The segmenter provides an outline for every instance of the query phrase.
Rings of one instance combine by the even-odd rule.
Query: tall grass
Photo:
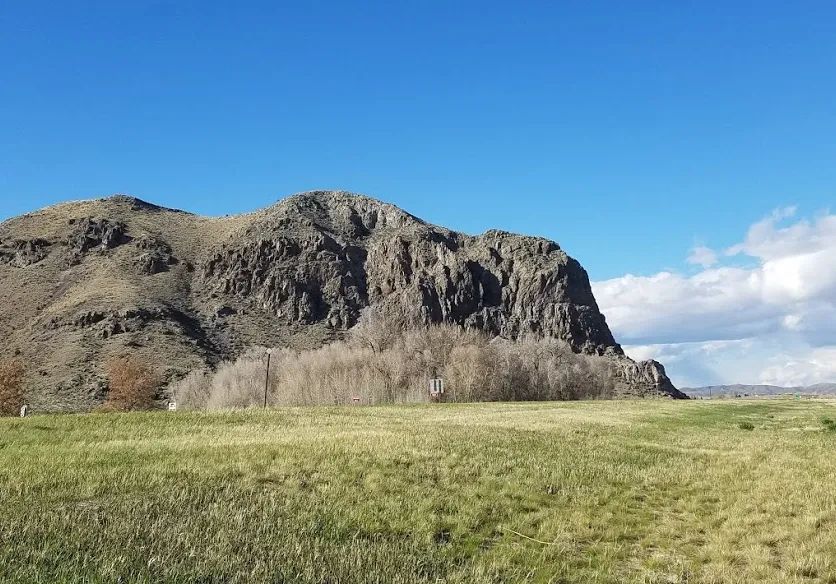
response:
[[[836,581],[836,437],[821,421],[836,418],[834,401],[766,400],[713,402],[644,401],[288,408],[236,411],[44,416],[0,420],[0,583],[311,583],[496,584],[509,582],[580,584],[829,584]],[[746,420],[756,427],[751,432],[738,429]]]

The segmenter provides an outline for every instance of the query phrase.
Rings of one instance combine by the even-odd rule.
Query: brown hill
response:
[[[126,196],[58,205],[0,223],[0,337],[0,356],[20,355],[27,364],[27,398],[35,410],[85,411],[101,402],[107,390],[100,366],[108,357],[130,351],[164,367],[167,379],[176,379],[192,368],[230,359],[252,345],[312,347],[343,336],[366,306],[397,303],[427,322],[454,322],[508,338],[531,335],[561,338],[576,352],[599,355],[619,364],[621,394],[683,396],[671,384],[659,363],[634,363],[622,354],[594,300],[585,270],[551,241],[492,230],[474,237],[430,225],[389,204],[345,192],[311,192],[293,196],[257,213],[224,218],[208,218],[160,207]]]

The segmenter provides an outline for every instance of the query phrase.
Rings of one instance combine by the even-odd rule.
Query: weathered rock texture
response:
[[[263,211],[241,216],[211,219],[162,208],[125,196],[57,206],[0,223],[0,299],[8,309],[0,319],[0,354],[24,354],[27,358],[30,403],[40,409],[85,410],[102,399],[101,363],[108,357],[130,349],[165,367],[168,378],[179,377],[189,369],[233,357],[251,345],[312,347],[343,336],[368,305],[398,304],[424,322],[452,322],[511,339],[528,335],[562,338],[574,351],[609,358],[616,366],[621,395],[681,397],[657,362],[635,363],[622,354],[596,304],[585,270],[553,241],[492,230],[475,237],[428,224],[391,205],[365,197],[341,192],[310,192],[290,197]]]

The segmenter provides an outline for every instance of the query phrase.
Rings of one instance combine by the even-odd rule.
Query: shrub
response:
[[[826,417],[822,417],[821,421],[826,431],[836,432],[836,423],[833,419]]]
[[[233,407],[245,407],[262,403],[266,363],[263,358],[251,352],[234,362],[225,362],[219,366],[212,379],[207,404],[208,409],[215,409]]]
[[[23,382],[25,370],[21,361],[17,359],[0,361],[0,415],[19,415],[20,409],[24,405]]]
[[[105,367],[109,383],[109,392],[105,406],[105,410],[118,411],[142,410],[153,408],[155,396],[160,382],[157,376],[150,367],[133,355],[128,355],[114,358],[108,361]]]
[[[479,400],[494,401],[502,398],[502,384],[495,367],[497,360],[496,352],[493,348],[469,344],[455,347],[450,351],[449,358],[444,368],[444,377],[449,390],[446,399],[454,401],[463,401],[467,402]]]
[[[446,401],[552,400],[611,397],[616,383],[609,359],[575,354],[565,342],[552,339],[513,341],[490,339],[482,332],[448,324],[425,326],[398,312],[386,319],[380,311],[367,311],[349,334],[349,340],[306,351],[272,350],[268,397],[268,405],[363,404],[385,404],[429,401],[428,382],[431,377],[441,376],[445,379]],[[266,368],[266,348],[255,348],[233,361],[223,363],[211,374],[191,374],[172,387],[176,400],[186,408],[237,408],[263,405]]]
[[[208,401],[211,394],[211,383],[213,376],[207,370],[193,370],[180,380],[173,383],[170,387],[171,394],[179,409],[203,409],[207,407]]]
[[[740,429],[749,431],[754,430],[755,426],[750,422],[742,422],[738,424],[738,425]]]

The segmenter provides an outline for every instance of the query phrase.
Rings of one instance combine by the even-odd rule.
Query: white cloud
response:
[[[802,220],[790,225],[781,227],[780,222],[795,215],[795,207],[775,211],[772,215],[756,223],[750,227],[744,241],[726,250],[727,255],[743,254],[765,260],[771,260],[833,248],[836,243],[836,215],[828,214],[822,215],[814,221]]]
[[[836,379],[836,347],[827,347],[825,348],[817,348],[805,355],[785,355],[781,362],[770,364],[762,371],[760,379],[763,383],[792,386],[802,386]]]
[[[718,263],[718,258],[715,251],[708,247],[700,245],[693,248],[687,260],[691,264],[700,266],[704,268],[712,267]]]
[[[825,214],[812,221],[802,219],[788,225],[782,225],[795,215],[795,208],[785,208],[751,226],[742,242],[726,250],[722,259],[710,248],[702,246],[693,249],[687,261],[704,268],[692,276],[668,271],[649,276],[626,275],[619,278],[593,283],[594,293],[616,336],[635,357],[654,357],[667,364],[672,377],[688,384],[747,382],[761,382],[794,384],[800,379],[812,382],[836,380],[836,366],[831,365],[836,357],[836,215]],[[727,264],[741,258],[750,258],[753,267],[743,268]]]
[[[675,384],[680,387],[692,387],[721,384],[741,383],[797,386],[836,380],[836,347],[812,347],[796,338],[779,334],[759,338],[725,341],[640,345],[623,347],[627,354],[636,359],[656,359],[665,364],[668,373]]]

